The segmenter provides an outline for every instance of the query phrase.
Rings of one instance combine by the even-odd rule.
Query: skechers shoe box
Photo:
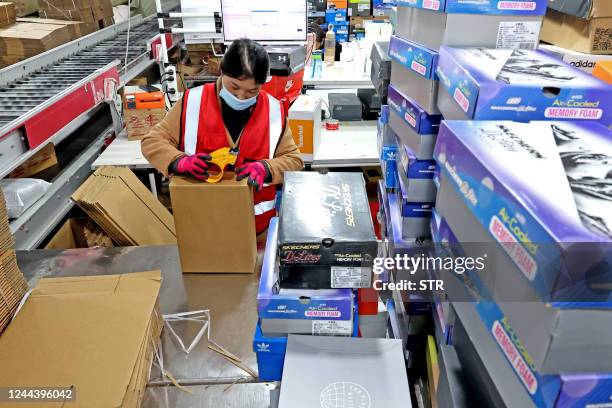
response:
[[[595,123],[569,122],[534,122],[530,123],[449,121],[442,125],[435,154],[441,168],[436,210],[447,222],[459,241],[481,243],[481,248],[466,244],[465,251],[468,256],[481,256],[484,248],[489,255],[486,269],[479,277],[512,326],[515,333],[521,338],[535,370],[544,374],[555,374],[561,372],[611,372],[612,357],[612,300],[609,292],[592,290],[596,286],[612,280],[610,242],[612,238],[612,214],[609,210],[609,195],[605,189],[607,178],[611,170],[612,146],[609,129]]]
[[[542,21],[547,7],[548,0],[483,0],[479,1],[467,0],[398,0],[396,35],[437,51],[442,45],[461,47],[482,47],[516,49],[537,49]]]
[[[435,146],[437,135],[442,117],[441,115],[430,115],[415,102],[397,90],[395,86],[391,85],[389,89],[388,103],[390,108],[389,121],[390,126],[398,137],[402,144],[410,148],[418,160],[429,160],[433,159],[433,151]]]
[[[379,250],[362,173],[333,173],[322,174],[311,172],[286,172],[283,188],[283,198],[280,211],[279,232],[280,287],[288,289],[308,289],[351,288],[371,287],[372,275],[372,264]]]
[[[391,83],[397,91],[408,97],[417,104],[426,112],[431,115],[436,115],[440,113],[436,104],[438,89],[438,79],[436,75],[436,70],[438,62],[438,52],[396,36],[392,36],[390,42],[389,51],[389,55],[392,60],[391,77]]]
[[[612,122],[612,102],[609,85],[569,65],[542,51],[524,50],[479,49],[475,48],[464,49],[441,47],[437,71],[439,79],[438,106],[446,120],[508,120],[525,122],[536,120],[582,120],[595,121],[609,127]]]

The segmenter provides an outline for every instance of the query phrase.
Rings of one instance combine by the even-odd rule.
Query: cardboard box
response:
[[[25,162],[13,170],[9,175],[10,178],[27,178],[49,168],[55,166],[58,162],[55,152],[54,145],[50,143],[37,152],[37,153]]]
[[[603,259],[612,224],[609,214],[601,210],[603,203],[599,198],[582,194],[579,189],[575,193],[571,190],[585,181],[589,186],[605,177],[606,171],[605,159],[590,166],[570,160],[577,156],[571,149],[599,157],[612,156],[608,129],[595,123],[567,122],[533,122],[529,123],[446,121],[441,128],[434,155],[441,168],[441,176],[446,175],[473,216],[487,233],[489,241],[499,243],[486,248],[492,251],[499,249],[504,255],[490,260],[497,262],[508,261],[507,265],[500,264],[496,268],[504,273],[495,273],[495,292],[504,300],[586,302],[606,301],[609,295],[590,290],[590,281],[598,262]],[[468,221],[460,216],[451,219],[440,210],[440,214],[447,220],[462,242],[487,242],[460,237],[453,224],[454,220]],[[598,273],[603,278],[612,279],[611,272],[605,270]],[[489,187],[483,186],[480,180],[490,180]],[[504,245],[505,242],[518,242],[513,246]],[[590,248],[577,243],[593,243]],[[447,202],[438,202],[439,208]],[[491,188],[496,192],[493,200]],[[520,166],[508,165],[519,162]]]
[[[326,12],[325,22],[329,24],[343,23],[347,21],[348,18],[347,9],[327,9]]]
[[[546,0],[538,1],[538,8],[533,11],[511,13],[489,8],[482,13],[471,8],[490,7],[494,0],[487,2],[463,2],[467,10],[461,11],[441,11],[437,11],[421,7],[413,7],[401,6],[407,2],[401,2],[397,9],[397,16],[396,35],[412,42],[437,51],[441,45],[460,47],[471,47],[536,49],[538,44],[544,11],[546,7]],[[431,4],[443,4],[443,1],[436,1]],[[470,26],[470,31],[464,28]],[[522,2],[511,2],[518,4]]]
[[[590,74],[592,73],[598,61],[612,61],[612,55],[605,55],[587,54],[547,44],[540,44],[539,49],[554,55],[568,64]]]
[[[358,16],[365,17],[370,16],[372,13],[371,0],[348,0],[349,14],[354,17]]]
[[[82,209],[111,237],[114,242],[121,246],[144,245],[176,245],[176,236],[174,222],[170,213],[152,194],[129,169],[116,167],[101,167],[93,173],[70,198]]]
[[[397,0],[397,8],[406,7],[443,12],[450,14],[507,15],[544,15],[548,4],[548,0],[482,0],[477,2],[462,0],[441,0],[437,1],[425,0]]]
[[[87,218],[80,218],[76,219],[68,219],[44,248],[46,249],[68,249],[98,247],[113,247],[114,245],[109,236],[98,226],[91,220]]]
[[[321,115],[322,103],[320,98],[307,95],[300,95],[293,104],[289,110],[288,117],[288,123],[291,129],[294,140],[301,153],[302,157],[305,161],[312,161],[315,148],[320,144],[321,128]]]
[[[353,331],[353,312],[354,297],[351,289],[307,290],[282,289],[278,287],[279,272],[277,258],[278,250],[278,218],[272,218],[268,232],[266,249],[263,261],[257,298],[259,315],[262,331],[266,336],[285,335],[296,332],[288,329],[301,325],[299,334],[338,335],[350,335]],[[267,330],[278,326],[283,325],[286,330],[280,331],[273,331]]]
[[[550,2],[548,8],[566,14],[574,16],[581,19],[587,19],[599,17],[612,17],[612,3],[606,0],[555,0]]]
[[[0,376],[0,386],[13,388],[15,384],[44,384],[47,388],[55,387],[72,390],[73,400],[55,400],[51,405],[70,403],[74,407],[139,407],[144,394],[163,323],[157,304],[161,281],[161,273],[157,271],[122,275],[57,278],[43,278],[33,290],[15,318],[0,338],[0,359],[11,368],[11,375]],[[25,404],[31,406],[41,405],[37,403]]]
[[[586,20],[566,14],[550,9],[547,13],[543,23],[541,38],[542,40],[552,44],[577,51],[593,54],[608,54],[612,52],[612,43],[609,30],[612,23],[612,16],[606,17],[591,16]]]
[[[246,180],[236,181],[234,173],[226,172],[223,180],[216,184],[200,182],[179,177],[173,177],[170,184],[170,190],[178,240],[179,252],[183,273],[254,273],[257,259],[256,236],[252,189],[247,185]]]
[[[71,21],[55,19],[50,19],[31,17],[27,18],[18,18],[16,22],[26,22],[42,24],[49,24],[61,26],[67,26],[70,31],[70,40],[74,40],[94,32],[99,28],[94,23],[88,23],[77,21]]]
[[[128,140],[139,140],[149,133],[150,130],[164,119],[167,112],[165,108],[157,108],[153,109],[124,109],[124,120],[126,124],[126,128],[128,133]]]
[[[28,15],[35,13],[39,10],[39,0],[17,0],[12,3],[15,3],[17,16],[20,17]]]
[[[327,7],[328,9],[332,8],[339,9],[347,9],[348,7],[348,0],[327,0]]]
[[[3,245],[6,250],[0,254],[0,285],[2,291],[0,296],[2,300],[0,304],[0,334],[9,325],[23,297],[28,289],[28,285],[17,264],[15,251],[12,250],[12,246]],[[13,240],[6,237],[7,230],[2,231],[2,234],[5,242]],[[6,218],[6,211],[0,208],[0,217]],[[0,200],[4,198],[0,193]],[[9,235],[11,230],[8,230]]]
[[[380,406],[391,408],[405,407],[410,398],[410,393],[401,340],[327,337],[321,336],[301,336],[291,335],[288,340],[282,380],[279,408],[311,408],[317,406],[345,406],[366,407],[374,401]]]
[[[398,136],[402,143],[410,148],[418,160],[429,160],[433,158],[433,151],[436,141],[442,116],[440,115],[430,115],[416,103],[397,90],[394,86],[390,86],[388,102],[391,110],[389,125]]]
[[[596,121],[606,126],[612,124],[612,100],[609,96],[609,86],[601,81],[541,51],[528,50],[462,49],[441,47],[437,73],[440,80],[440,88],[438,105],[445,119],[508,120],[525,122],[535,120],[581,120]]]
[[[437,105],[439,84],[437,79],[428,79],[405,67],[400,63],[395,60],[392,61],[391,84],[399,91],[409,97],[420,106],[428,115],[439,115],[440,113]]]
[[[609,84],[612,84],[612,60],[608,61],[601,61],[597,63],[595,67],[593,72],[593,76],[594,76]]]
[[[331,173],[323,174],[303,172],[286,172],[280,214],[279,239],[280,264],[284,266],[321,265],[338,267],[338,276],[348,267],[371,266],[372,259],[377,256],[378,248],[362,173]],[[321,220],[316,225],[312,225],[311,219]],[[329,211],[330,206],[339,210]]]
[[[441,345],[439,348],[438,357],[440,372],[436,399],[439,407],[458,408],[467,408],[472,407],[476,404],[470,394],[469,384],[463,373],[462,367],[454,347],[449,345]]]
[[[66,43],[70,41],[70,30],[67,26],[40,24],[25,22],[19,22],[0,30],[0,53],[4,56],[25,59],[41,53]]]
[[[410,148],[404,145],[398,140],[398,150],[397,161],[400,189],[404,203],[402,213],[403,217],[418,216],[423,209],[421,206],[414,208],[413,204],[435,203],[436,189],[433,180],[436,163],[434,160],[418,160]],[[431,217],[431,206],[429,206],[427,212]]]
[[[8,26],[16,22],[16,13],[15,4],[11,2],[0,2],[0,27]]]
[[[397,193],[389,195],[389,207],[391,215],[391,224],[396,217],[399,221],[397,225],[392,227],[397,231],[398,236],[403,240],[413,240],[430,237],[431,232],[430,227],[432,212],[434,207],[434,203],[410,202],[408,196],[403,194],[407,191],[406,180],[401,170],[398,170],[399,189]]]

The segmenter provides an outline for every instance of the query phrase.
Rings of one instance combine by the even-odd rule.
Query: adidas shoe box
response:
[[[422,108],[417,104],[397,90],[394,86],[390,86],[388,101],[391,112],[390,111],[389,125],[402,143],[411,149],[418,160],[431,160],[433,157],[433,153],[440,124],[442,119],[441,115],[430,115]]]
[[[607,127],[612,123],[612,98],[610,98],[610,86],[578,69],[573,67],[542,51],[519,50],[480,49],[474,48],[464,49],[441,47],[437,71],[439,81],[438,106],[446,120],[508,120],[524,122],[536,120],[579,120],[596,121]]]
[[[438,88],[438,83],[436,75],[436,69],[438,61],[438,54],[437,52],[408,41],[396,36],[392,36],[389,48],[389,55],[392,60],[391,79],[391,83],[396,90],[409,97],[421,107],[426,112],[431,115],[440,114],[436,105]]]
[[[608,129],[593,123],[537,122],[526,124],[507,122],[444,122],[435,154],[442,168],[436,210],[446,221],[460,243],[479,243],[480,247],[465,245],[467,256],[482,256],[483,249],[488,253],[487,269],[478,277],[512,326],[533,366],[533,370],[545,374],[564,372],[609,372],[612,367],[612,347],[609,341],[612,335],[612,303],[609,293],[591,289],[611,280],[609,268],[601,269],[601,265],[609,265],[610,247],[610,213],[605,211],[605,199],[598,191],[610,169],[606,157],[612,157]],[[577,245],[570,242],[587,243]]]
[[[283,188],[283,198],[280,211],[279,232],[280,288],[307,288],[314,289],[371,287],[372,260],[377,256],[378,246],[362,173],[333,173],[322,174],[311,172],[286,172]]]
[[[480,1],[466,0],[398,0],[396,35],[429,48],[437,50],[442,45],[461,47],[516,48],[524,48],[535,49],[538,45],[543,16],[546,12],[547,0],[484,0]]]

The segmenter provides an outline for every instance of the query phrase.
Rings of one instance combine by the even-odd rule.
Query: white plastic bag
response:
[[[9,219],[19,218],[24,212],[40,199],[49,189],[51,184],[42,180],[36,179],[30,179],[24,178],[22,179],[6,179],[0,180],[0,187],[4,193]]]

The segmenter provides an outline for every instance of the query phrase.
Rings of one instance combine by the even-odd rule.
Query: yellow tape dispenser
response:
[[[238,157],[238,149],[226,147],[214,151],[210,155],[212,159],[208,162],[215,165],[209,168],[209,176],[206,181],[209,183],[218,183],[223,179],[225,170],[228,165],[235,165]]]

